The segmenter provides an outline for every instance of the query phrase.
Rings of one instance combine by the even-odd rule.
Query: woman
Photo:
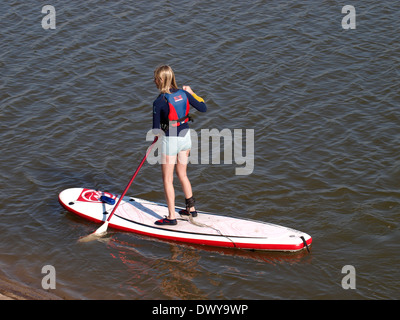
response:
[[[160,128],[164,133],[162,136],[162,144],[161,153],[162,160],[161,164],[164,189],[168,208],[169,215],[163,219],[156,221],[155,224],[160,225],[177,225],[175,213],[175,193],[173,183],[173,177],[175,166],[177,175],[181,183],[185,197],[186,210],[179,211],[179,214],[197,216],[197,212],[194,205],[195,203],[193,196],[191,184],[187,176],[187,167],[188,159],[191,147],[191,140],[188,122],[191,120],[189,113],[190,105],[201,112],[206,112],[207,108],[203,99],[195,94],[189,86],[183,86],[183,89],[179,89],[176,83],[174,72],[170,66],[165,65],[157,68],[154,72],[154,80],[160,94],[153,104],[153,130],[160,132]]]

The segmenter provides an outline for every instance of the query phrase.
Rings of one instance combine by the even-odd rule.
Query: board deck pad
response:
[[[312,239],[308,234],[289,228],[269,223],[246,219],[242,219],[198,211],[198,216],[194,218],[190,216],[178,215],[182,207],[176,207],[177,225],[155,225],[155,221],[168,216],[168,207],[164,204],[148,201],[133,197],[124,197],[109,222],[109,227],[161,239],[220,247],[228,247],[244,249],[280,251],[297,251],[307,249],[311,245]],[[115,206],[101,201],[102,196],[113,199],[118,202],[118,195],[87,188],[71,188],[63,191],[59,194],[59,202],[65,209],[86,219],[99,223],[104,223]]]

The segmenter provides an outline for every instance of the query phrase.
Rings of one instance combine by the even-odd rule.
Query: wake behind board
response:
[[[298,251],[308,247],[313,239],[307,234],[296,230],[273,224],[245,219],[240,219],[198,211],[198,217],[179,216],[178,211],[183,208],[176,208],[178,224],[173,226],[159,226],[154,224],[155,221],[163,218],[168,215],[168,209],[166,205],[132,197],[124,197],[109,222],[108,227],[166,240],[220,247],[227,247],[244,249],[278,251]],[[103,195],[118,201],[118,196],[110,193],[84,188],[72,188],[62,191],[59,195],[59,202],[65,209],[86,219],[99,223],[104,223],[114,206],[99,200]]]

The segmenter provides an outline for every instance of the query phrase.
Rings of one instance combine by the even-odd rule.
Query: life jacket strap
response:
[[[161,124],[161,128],[165,133],[169,128],[169,124],[170,124],[175,127],[179,126],[181,123],[182,122],[194,122],[194,121],[193,117],[188,114],[188,115],[185,116],[177,120],[171,121],[170,120],[168,124],[163,123]],[[186,121],[187,120],[189,121]]]
[[[186,115],[185,116],[178,119],[179,120],[172,121],[170,122],[178,123],[183,122],[187,120],[189,120],[186,122],[193,122],[193,118],[188,114]]]

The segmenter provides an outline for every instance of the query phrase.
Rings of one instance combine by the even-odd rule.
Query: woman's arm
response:
[[[207,108],[206,103],[205,105],[204,99],[196,95],[190,87],[191,86],[183,86],[183,90],[184,90],[188,93],[187,96],[190,104],[199,111],[202,112],[206,112]]]

